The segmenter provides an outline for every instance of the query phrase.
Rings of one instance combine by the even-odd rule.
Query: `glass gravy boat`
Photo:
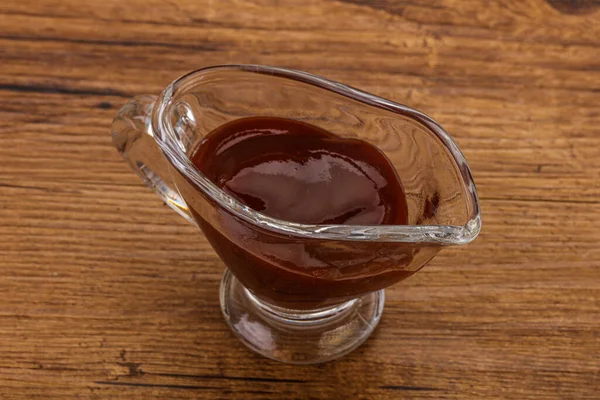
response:
[[[221,284],[220,297],[222,311],[231,329],[248,347],[269,358],[292,363],[314,363],[335,359],[351,351],[365,341],[379,322],[383,309],[385,288],[412,275],[434,257],[443,246],[464,245],[474,240],[480,231],[481,221],[477,193],[467,162],[451,137],[432,119],[413,109],[311,74],[287,69],[252,65],[226,65],[201,69],[177,79],[158,96],[137,96],[119,111],[112,125],[113,142],[130,166],[166,203],[187,220],[200,228],[227,268]],[[219,188],[194,167],[190,159],[205,136],[220,126],[236,119],[254,116],[277,117],[303,121],[343,137],[367,141],[383,151],[396,169],[406,193],[409,225],[356,226],[352,225],[306,225],[272,218],[248,207]]]

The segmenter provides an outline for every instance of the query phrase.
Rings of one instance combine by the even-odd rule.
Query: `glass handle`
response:
[[[144,95],[134,97],[131,101],[121,108],[112,123],[112,137],[114,145],[133,171],[168,205],[187,220],[197,226],[191,215],[187,205],[172,182],[169,164],[155,140],[151,124],[151,115],[157,96]]]

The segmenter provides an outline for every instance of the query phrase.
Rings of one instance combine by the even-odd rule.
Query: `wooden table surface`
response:
[[[600,2],[593,0],[310,0],[2,0],[0,12],[0,398],[5,399],[359,399],[438,398],[600,399]],[[158,92],[178,76],[195,68],[224,63],[256,63],[301,69],[335,79],[422,110],[438,120],[453,135],[469,161],[480,192],[484,229],[472,245],[444,250],[422,272],[388,290],[384,318],[368,343],[341,360],[317,366],[287,366],[254,355],[232,336],[222,318],[218,302],[218,283],[224,267],[200,233],[168,208],[136,178],[111,145],[110,124],[115,113],[132,95]]]

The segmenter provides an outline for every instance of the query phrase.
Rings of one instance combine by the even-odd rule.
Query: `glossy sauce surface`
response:
[[[383,153],[373,145],[359,139],[345,139],[309,124],[287,119],[255,117],[236,120],[215,130],[204,139],[192,160],[195,166],[223,190],[257,211],[278,219],[305,224],[339,224],[360,225],[407,224],[407,209],[403,190],[394,168]]]
[[[288,119],[257,117],[236,120],[217,128],[205,137],[193,155],[192,161],[201,172],[224,191],[255,210],[272,217],[287,221],[308,224],[339,224],[356,225],[407,224],[407,205],[402,185],[392,164],[378,148],[362,140],[342,138],[312,125]],[[271,231],[240,219],[214,203],[220,215],[217,225],[208,223],[193,206],[191,211],[216,252],[243,285],[265,300],[290,308],[309,308],[330,304],[388,286],[413,274],[410,265],[421,249],[409,244],[375,242],[325,240],[302,237]],[[433,257],[433,252],[418,257]]]

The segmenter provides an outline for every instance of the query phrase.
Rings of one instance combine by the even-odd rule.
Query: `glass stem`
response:
[[[344,317],[348,314],[352,312],[359,302],[358,298],[346,301],[330,306],[313,309],[293,309],[277,306],[260,299],[249,291],[248,289],[244,288],[244,296],[248,299],[248,303],[252,306],[266,318],[288,324],[293,324],[305,327],[312,325],[319,325],[329,323]]]

